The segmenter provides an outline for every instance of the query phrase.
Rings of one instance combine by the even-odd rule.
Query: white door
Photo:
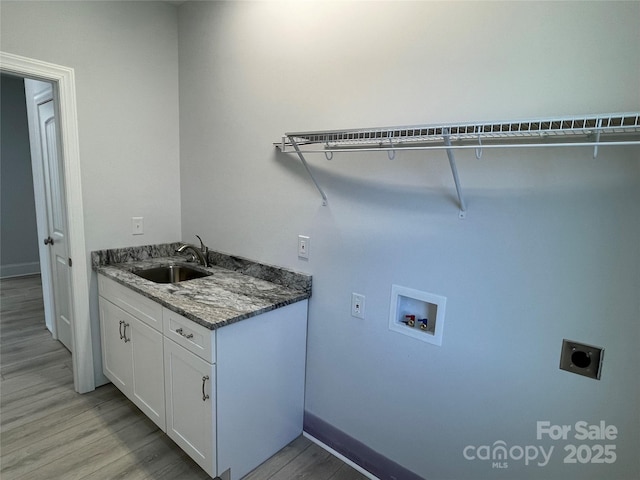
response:
[[[38,230],[42,243],[48,247],[41,261],[43,270],[48,267],[48,275],[43,275],[43,291],[50,293],[44,297],[50,304],[44,311],[53,317],[52,333],[68,349],[72,352],[71,303],[71,289],[67,237],[66,206],[64,194],[63,168],[59,151],[57,126],[52,85],[31,80],[25,80],[25,89],[27,96],[27,109],[31,133],[35,134],[31,141],[32,161],[34,168],[34,179],[41,179],[45,208],[43,221],[38,223]]]

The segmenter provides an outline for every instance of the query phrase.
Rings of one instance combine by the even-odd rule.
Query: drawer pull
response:
[[[121,341],[124,337],[122,331],[122,326],[125,322],[121,320],[119,323],[119,334]]]
[[[205,401],[210,398],[208,394],[205,393],[205,386],[206,380],[209,380],[209,376],[203,376],[202,379],[202,400]]]
[[[132,340],[126,336],[126,329],[131,325],[128,323],[123,322],[124,326],[123,333],[124,342],[126,343],[130,341]]]
[[[188,334],[184,334],[182,328],[178,328],[177,330],[176,328],[176,333],[177,333],[187,339],[189,339],[193,338],[194,335],[190,333]]]

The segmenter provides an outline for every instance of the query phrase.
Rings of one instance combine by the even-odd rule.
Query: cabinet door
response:
[[[125,328],[130,328],[132,317],[121,309],[100,296],[99,301],[101,332],[103,369],[105,374],[114,384],[119,389],[129,397],[132,389],[132,351],[131,342],[125,342],[123,333]]]
[[[151,419],[164,431],[166,430],[165,411],[165,396],[163,362],[163,341],[162,334],[137,319],[131,318],[130,326],[126,331],[126,337],[131,340],[132,348],[132,368],[133,372],[132,387],[132,401]]]
[[[205,470],[212,477],[216,477],[215,433],[216,429],[215,408],[215,367],[169,339],[164,338],[164,356],[165,382],[167,418],[167,434]]]

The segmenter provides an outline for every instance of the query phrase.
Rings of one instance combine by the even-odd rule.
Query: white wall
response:
[[[603,148],[595,161],[590,149],[486,151],[479,162],[471,152],[459,153],[459,169],[468,204],[467,219],[458,220],[453,184],[445,153],[399,153],[393,162],[381,154],[311,158],[311,163],[330,200],[326,208],[296,158],[276,153],[272,145],[285,131],[482,120],[496,120],[589,113],[640,110],[639,3],[411,2],[189,2],[179,7],[179,27],[182,238],[199,233],[212,248],[313,273],[314,289],[310,305],[306,410],[423,477],[437,479],[637,478],[640,422],[637,361],[640,272],[640,167],[638,149]],[[394,283],[447,296],[447,315],[442,347],[436,347],[387,330],[390,289]],[[537,420],[561,424],[604,421],[619,428],[614,464],[563,464],[565,441],[536,440]],[[491,469],[491,462],[465,460],[462,453],[466,445],[491,445],[500,439],[511,445],[556,446],[548,466],[541,467],[510,460],[508,470]],[[596,382],[558,369],[562,338],[606,347],[602,379]],[[350,317],[350,296],[353,291],[366,295],[366,320]],[[310,261],[296,258],[297,234],[311,235]]]
[[[76,81],[85,233],[87,254],[96,249],[168,242],[179,238],[180,227],[178,97],[177,16],[175,5],[159,2],[23,2],[3,1],[0,6],[0,38],[3,51],[74,68]],[[96,287],[94,275],[91,287],[92,314],[96,375],[101,376]],[[145,235],[131,236],[131,216],[144,216]]]
[[[0,209],[0,277],[5,277],[38,273],[40,269],[38,250],[35,205],[29,143],[29,137],[25,98],[24,81],[19,78],[2,75],[0,82],[1,89],[0,114],[2,131],[1,136]]]

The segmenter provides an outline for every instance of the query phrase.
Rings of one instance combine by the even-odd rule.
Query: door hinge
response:
[[[71,267],[72,267],[72,260],[70,257],[68,260],[68,266]]]

